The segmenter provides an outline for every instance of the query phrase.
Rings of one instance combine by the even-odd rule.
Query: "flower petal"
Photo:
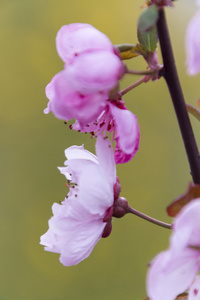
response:
[[[110,108],[112,113],[115,118],[116,125],[117,129],[117,134],[116,138],[117,140],[117,144],[115,152],[115,159],[116,163],[123,163],[129,161],[136,153],[139,147],[139,141],[140,137],[139,126],[137,121],[137,117],[128,110],[126,109],[121,109],[116,106],[112,104],[110,104]]]
[[[200,276],[197,276],[197,277],[193,283],[189,290],[188,300],[200,300]]]
[[[54,215],[49,221],[49,230],[41,238],[40,243],[45,246],[45,250],[58,253],[61,253],[60,260],[63,265],[68,266],[76,264],[88,257],[95,245],[101,237],[103,231],[106,224],[104,223],[102,219],[95,218],[86,210],[78,203],[78,199],[69,198],[64,201],[61,205],[54,203],[52,210],[53,210]]]
[[[114,184],[112,186],[110,183],[110,177],[106,176],[106,172],[103,172],[101,167],[97,165],[94,165],[89,167],[83,171],[80,177],[79,184],[79,192],[81,204],[93,214],[103,218],[107,209],[113,204],[114,200],[114,194],[113,190]]]
[[[41,238],[41,244],[45,246],[45,250],[60,253],[60,260],[66,267],[78,263],[87,257],[91,252],[95,245],[102,236],[106,223],[104,220],[107,210],[113,205],[114,199],[114,184],[116,180],[116,173],[113,155],[113,151],[108,139],[104,140],[103,137],[98,137],[96,147],[98,157],[85,150],[83,146],[73,146],[67,149],[65,153],[68,159],[65,163],[68,167],[60,168],[60,171],[73,183],[79,184],[70,186],[70,190],[64,201],[60,204],[54,203],[52,207],[53,216],[49,221],[49,229]]]
[[[186,43],[185,41],[186,47],[186,56],[187,58],[186,63],[187,67],[187,71],[189,75],[193,76],[200,72],[200,35],[199,31],[200,25],[200,10],[199,10],[192,19],[189,24],[187,28],[186,35]]]
[[[173,227],[175,232],[172,237],[172,242],[173,246],[176,242],[176,247],[187,247],[188,245],[195,246],[199,246],[200,248],[200,198],[197,198],[192,201],[185,206],[177,216],[173,224]],[[176,241],[178,238],[178,242]]]
[[[89,256],[97,242],[98,242],[102,235],[102,233],[106,224],[101,220],[92,220],[92,221],[82,224],[76,227],[67,240],[65,238],[65,244],[61,252],[60,261],[64,266],[68,266],[75,265]]]
[[[75,23],[70,24],[62,26],[60,30],[58,31],[56,39],[56,43],[57,51],[59,55],[64,62],[68,64],[72,62],[79,54],[93,50],[103,50],[113,52],[113,46],[111,42],[107,36],[95,28],[91,25],[87,24]]]
[[[96,144],[96,153],[98,157],[99,161],[99,165],[104,172],[106,173],[105,176],[106,177],[108,182],[112,185],[114,185],[116,181],[116,167],[114,159],[113,149],[109,140],[108,139],[104,139],[102,135],[100,135],[97,137]]]
[[[75,146],[75,145],[70,147],[65,150],[65,155],[67,159],[65,162],[65,165],[69,165],[68,164],[67,162],[72,159],[79,159],[90,160],[95,163],[98,164],[98,160],[96,156],[88,150],[84,149],[84,145],[80,146]]]
[[[65,151],[65,155],[67,159],[64,164],[68,167],[57,167],[60,171],[68,180],[72,180],[72,182],[78,184],[80,175],[83,169],[87,168],[89,164],[97,164],[99,163],[97,157],[93,154],[85,149],[83,145],[81,146],[72,146],[66,149]]]
[[[166,251],[161,253],[155,258],[150,266],[149,271],[147,277],[147,293],[151,300],[174,300],[177,295],[185,291],[190,285],[193,280],[196,273],[198,269],[196,262],[193,257],[187,257],[187,255],[184,257],[172,257],[170,251]]]
[[[68,77],[69,75],[71,85],[73,85],[74,89],[78,91],[83,94],[94,93],[100,92],[104,93],[109,91],[115,87],[122,76],[124,70],[124,66],[122,62],[118,56],[113,53],[106,51],[97,51],[93,52],[85,53],[77,57],[74,63],[68,66]]]
[[[100,111],[104,108],[105,104],[106,96],[104,93],[82,94],[75,90],[72,85],[69,81],[68,71],[64,70],[57,74],[54,80],[54,96],[51,102],[51,109],[55,116],[59,118],[67,121],[74,118],[83,123],[86,124],[91,121],[94,121],[100,113]]]
[[[45,246],[45,251],[48,251],[56,253],[60,253],[60,248],[61,248],[58,242],[56,235],[49,229],[45,234],[40,237],[40,244],[44,246]]]

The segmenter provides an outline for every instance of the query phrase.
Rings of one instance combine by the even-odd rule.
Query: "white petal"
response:
[[[190,288],[189,293],[188,300],[200,300],[200,276],[197,276],[197,277]]]
[[[103,230],[106,224],[101,221],[103,220],[94,220],[86,223],[82,224],[81,224],[72,232],[71,236],[66,236],[65,243],[64,247],[62,248],[61,253],[60,260],[63,265],[68,266],[74,265],[77,264],[89,256],[97,242],[98,242],[102,235]]]
[[[178,244],[181,245],[189,246],[187,245],[196,246],[200,246],[200,199],[198,198],[199,199],[195,199],[189,203],[184,207],[183,208],[176,218],[173,225],[174,231],[174,237],[171,238],[173,239],[179,238],[179,243],[176,244],[178,248]]]
[[[196,273],[198,269],[197,261],[193,257],[187,257],[187,252],[185,258],[181,253],[179,257],[173,257],[173,255],[169,250],[159,254],[153,261],[150,267],[147,278],[147,293],[151,300],[174,300],[178,294],[183,293],[190,285],[193,280]]]
[[[75,159],[84,159],[93,161],[94,163],[98,163],[97,157],[93,154],[85,149],[84,150],[84,145],[80,146],[72,146],[66,149],[65,152],[65,156],[66,156],[68,160]],[[66,160],[65,165],[68,165],[67,161]]]
[[[99,160],[99,165],[104,172],[105,172],[105,175],[112,186],[116,181],[116,167],[114,159],[113,149],[109,140],[102,137],[102,135],[100,135],[97,137],[96,144],[96,153]]]
[[[111,184],[106,175],[98,165],[95,165],[90,167],[83,171],[80,178],[79,189],[79,199],[81,203],[85,208],[89,210],[91,214],[98,215],[103,218],[107,209],[113,204],[114,199],[113,184]]]

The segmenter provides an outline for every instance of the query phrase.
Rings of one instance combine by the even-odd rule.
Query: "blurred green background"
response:
[[[1,170],[0,245],[0,300],[32,300],[125,299],[142,299],[146,296],[145,287],[145,279],[148,262],[160,251],[167,247],[169,232],[131,215],[113,222],[113,231],[108,239],[102,239],[95,248],[89,258],[76,266],[66,268],[60,264],[57,254],[45,252],[39,244],[40,236],[47,230],[53,202],[62,201],[67,191],[64,186],[65,180],[64,176],[60,175],[57,166],[62,166],[65,159],[63,150],[73,144],[81,145],[83,142],[88,150],[94,151],[94,142],[89,136],[70,131],[67,125],[50,114],[46,116],[42,113],[47,103],[44,91],[45,87],[52,77],[64,67],[56,52],[55,43],[56,33],[62,25],[74,22],[83,22],[91,24],[108,35],[114,44],[136,42],[136,23],[144,0],[109,1],[75,0],[1,0],[0,5],[0,90],[1,108],[0,112]],[[176,119],[165,82],[162,79],[156,82],[142,85],[124,97],[127,105],[138,117],[141,133],[140,150],[131,163],[117,166],[118,175],[122,186],[122,196],[127,198],[130,205],[152,216],[171,223],[165,212],[166,207],[175,197],[184,192],[191,179],[188,164]],[[187,24],[195,12],[195,1],[181,0],[175,2],[175,8],[167,8],[167,16],[180,77],[186,99],[191,104],[196,106],[200,95],[199,86],[200,75],[193,78],[186,75],[185,64],[184,35]],[[141,58],[128,62],[129,66],[136,69],[143,69],[145,65]],[[139,78],[128,75],[122,82],[122,89]],[[200,140],[200,128],[197,120],[192,120],[196,138]]]

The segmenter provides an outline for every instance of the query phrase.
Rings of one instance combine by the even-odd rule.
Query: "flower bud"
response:
[[[113,217],[119,218],[123,217],[127,212],[128,214],[128,203],[126,199],[122,197],[120,197],[114,202],[113,213]]]

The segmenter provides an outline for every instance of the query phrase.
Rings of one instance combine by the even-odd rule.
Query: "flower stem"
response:
[[[160,221],[149,216],[129,206],[127,210],[127,213],[131,213],[138,216],[139,217],[144,219],[159,226],[169,229],[171,229],[171,225],[167,223]]]
[[[153,70],[142,70],[144,71],[132,70],[127,68],[126,72],[127,74],[140,75],[150,75],[154,73],[156,72]]]
[[[164,11],[163,9],[160,9],[159,16],[157,24],[157,28],[161,49],[165,71],[163,75],[165,79],[169,89],[174,107],[178,121],[184,143],[188,159],[190,165],[191,173],[194,183],[200,184],[200,157],[196,142],[194,136],[192,128],[187,111],[182,91],[177,72],[173,53],[169,35]]]
[[[200,121],[200,111],[198,109],[191,105],[186,103],[187,111],[191,114],[198,120]]]
[[[122,96],[131,90],[143,83],[148,81],[146,76],[143,77],[126,88],[120,92],[119,93],[120,96]]]

